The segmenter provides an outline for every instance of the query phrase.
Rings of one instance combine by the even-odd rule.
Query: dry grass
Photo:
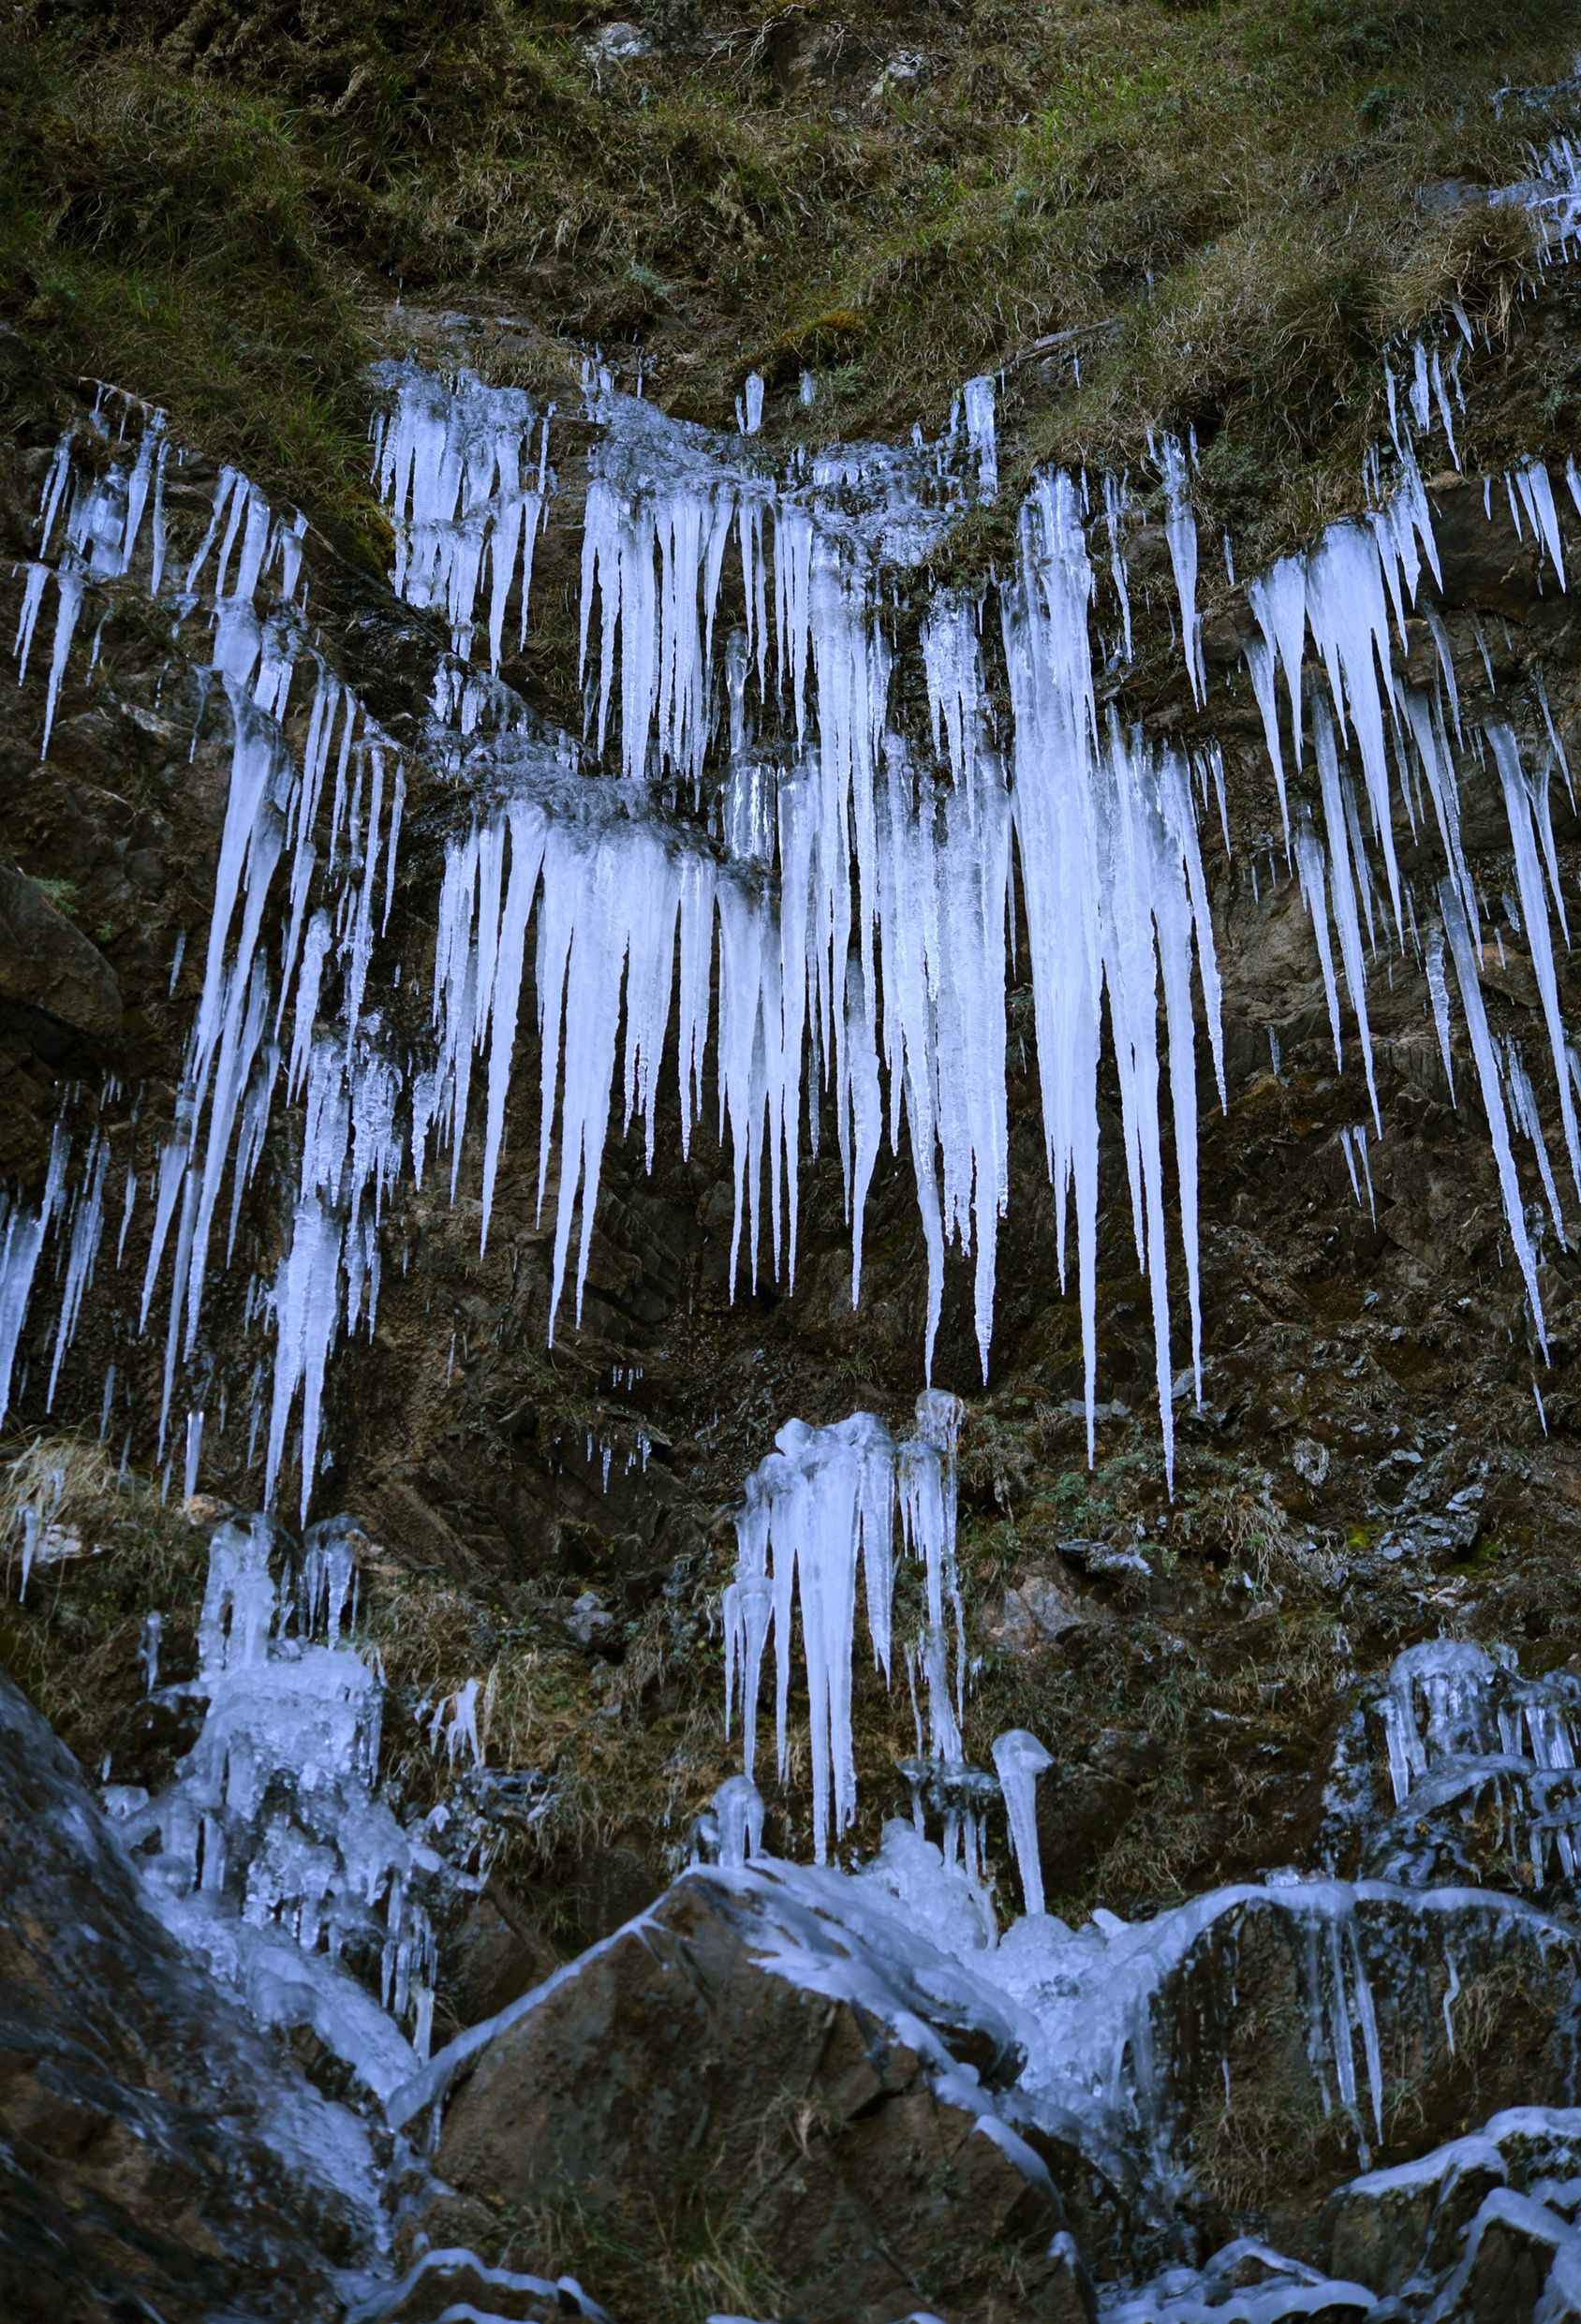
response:
[[[643,8],[652,51],[620,66],[593,62],[573,0],[475,0],[440,17],[411,0],[313,15],[288,38],[269,7],[126,0],[118,7],[23,7],[0,69],[0,298],[52,359],[123,381],[171,407],[182,430],[316,507],[355,550],[367,531],[358,369],[374,344],[402,333],[392,293],[521,316],[537,349],[508,360],[530,372],[567,342],[643,353],[656,392],[675,407],[722,424],[749,362],[770,375],[770,427],[820,435],[938,422],[962,375],[1011,363],[1009,408],[1020,458],[1134,458],[1149,423],[1197,425],[1211,510],[1255,541],[1308,526],[1353,478],[1356,455],[1376,428],[1380,342],[1461,305],[1497,339],[1531,252],[1518,215],[1424,207],[1424,184],[1517,177],[1528,140],[1568,108],[1490,104],[1501,82],[1560,83],[1570,72],[1574,20],[1561,0],[1419,0],[1400,8],[1367,0],[1222,0],[1215,7],[1063,0],[1033,12],[971,0],[940,11],[896,0],[851,22],[824,0],[790,14],[756,0]],[[1083,373],[1018,360],[1039,337],[1076,331]],[[804,364],[819,371],[825,393],[806,416],[792,392]]]
[[[668,2203],[576,2188],[553,2196],[510,2223],[505,2263],[532,2266],[535,2255],[553,2254],[554,2268],[569,2272],[618,2314],[647,2318],[651,2324],[694,2324],[713,2313],[771,2317],[780,2305],[781,2289],[743,2214],[745,2205],[704,2182],[699,2165],[681,2159]]]
[[[0,1552],[5,1567],[5,1595],[0,1599],[0,1657],[88,1767],[96,1767],[127,1701],[141,1691],[137,1654],[143,1616],[157,1609],[167,1619],[167,1665],[175,1669],[189,1647],[202,1594],[207,1534],[138,1477],[121,1477],[103,1447],[88,1439],[37,1436],[20,1446],[0,1471]],[[23,1512],[31,1508],[56,1530],[71,1552],[37,1561],[23,1589],[22,1552]]]

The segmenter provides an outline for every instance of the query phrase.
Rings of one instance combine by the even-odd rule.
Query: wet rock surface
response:
[[[16,871],[0,869],[0,999],[14,1029],[22,1032],[43,1055],[58,1058],[65,1054],[73,1034],[103,1048],[113,1043],[121,1030],[121,1000],[114,974],[101,953],[53,907],[36,881]]]
[[[0,2204],[0,2307],[20,2324],[103,2324],[153,2310],[175,2324],[196,2324],[218,2312],[300,2324],[339,2314],[333,2271],[368,2263],[377,2231],[370,2152],[358,2125],[328,2108],[165,1930],[73,1759],[7,1679],[0,1678],[0,2148],[6,2176]]]

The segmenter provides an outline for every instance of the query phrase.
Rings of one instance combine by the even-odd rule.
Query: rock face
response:
[[[1333,2264],[1338,2273],[1359,2273],[1410,2315],[1428,2309],[1438,2324],[1564,2324],[1581,2315],[1581,2238],[1575,2234],[1576,2162],[1581,2154],[1581,2114],[1573,2110],[1521,2108],[1496,2114],[1479,2133],[1452,2141],[1411,2165],[1366,2175],[1338,2189],[1327,2210]]]
[[[192,2324],[217,2312],[306,2324],[339,2314],[330,2270],[365,2260],[373,2243],[370,2155],[358,2125],[305,2085],[154,1918],[133,1868],[92,1799],[76,1763],[7,1678],[0,1678],[0,2312],[17,2324],[83,2324],[156,2313],[169,2324]]]
[[[956,2099],[978,2088],[970,2072],[946,2096],[919,2022],[910,2044],[860,1999],[806,1991],[763,1964],[785,1937],[761,1892],[724,1875],[690,1874],[649,1912],[508,2015],[450,2104],[438,2147],[438,2170],[457,2189],[497,2207],[530,2213],[568,2202],[608,2209],[612,2243],[619,2232],[727,2242],[747,2273],[741,2289],[787,2324],[846,2324],[927,2309],[955,2324],[1021,2317],[1077,2321],[1088,2313],[1080,2278],[1055,2244],[1064,2227],[1056,2196],[1030,2152]],[[991,2077],[1003,2037],[990,2022],[955,2026],[954,2049],[981,2055]],[[623,2316],[642,2312],[599,2283],[598,2289]]]
[[[37,883],[18,870],[0,865],[0,1008],[45,1056],[62,1053],[74,1034],[102,1047],[113,1041],[121,1030],[121,997],[114,972],[96,946],[57,911]]]

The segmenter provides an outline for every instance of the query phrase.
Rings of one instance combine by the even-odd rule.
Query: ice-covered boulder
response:
[[[1078,2321],[1088,2315],[1086,2288],[1048,2171],[994,2096],[1021,2063],[1012,2026],[989,1990],[919,1934],[902,1948],[894,1913],[841,1875],[751,1867],[692,1871],[653,1907],[501,2015],[440,2053],[406,2099],[414,2113],[450,2088],[436,2159],[442,2177],[465,2194],[518,2214],[568,2196],[610,2212],[628,2241],[637,2221],[670,2234],[706,2217],[761,2253],[790,2315],[820,2324],[931,2309],[959,2324],[1009,2316]],[[1023,2287],[1021,2307],[999,2304],[1012,2273]]]
[[[1337,2190],[1326,2212],[1333,2265],[1363,2272],[1390,2304],[1382,2313],[1429,2318],[1432,2324],[1565,2324],[1581,2314],[1581,2110],[1522,2106],[1496,2114],[1481,2128],[1406,2164],[1364,2175]]]

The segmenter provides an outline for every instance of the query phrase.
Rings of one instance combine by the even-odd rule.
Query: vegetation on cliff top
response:
[[[1529,141],[1573,112],[1574,11],[1560,0],[1229,1],[1062,0],[1026,9],[991,0],[777,7],[760,0],[641,0],[638,53],[616,55],[598,0],[477,0],[441,12],[404,0],[347,11],[303,0],[22,0],[0,70],[0,311],[61,368],[104,375],[170,406],[180,430],[356,534],[364,525],[362,360],[403,335],[397,298],[520,316],[544,369],[586,343],[643,359],[655,390],[674,408],[723,424],[746,367],[790,385],[811,364],[826,390],[805,424],[824,434],[938,423],[961,375],[1007,364],[1022,457],[1126,456],[1151,422],[1193,423],[1212,451],[1204,484],[1219,513],[1245,527],[1296,477],[1283,522],[1306,525],[1377,426],[1379,343],[1459,302],[1499,331],[1530,245],[1518,215],[1423,198],[1424,189],[1518,178]],[[1028,352],[1052,334],[1071,334],[1052,364]]]

